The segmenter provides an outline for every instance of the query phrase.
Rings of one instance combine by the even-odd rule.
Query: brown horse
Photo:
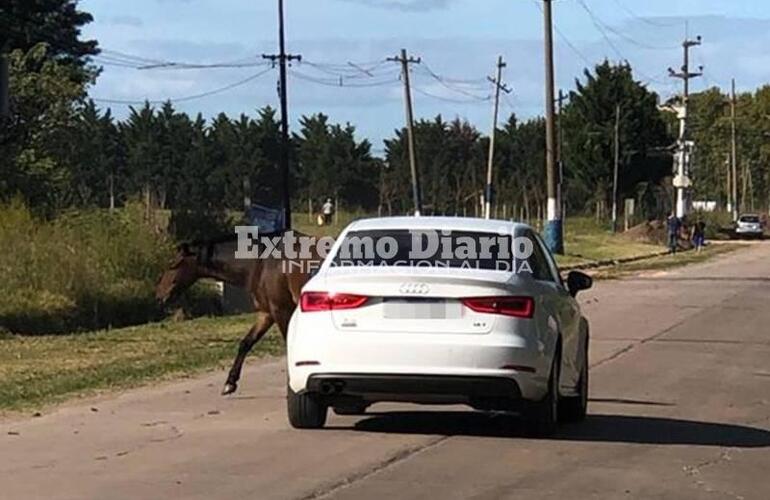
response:
[[[244,289],[250,294],[256,311],[256,321],[240,343],[238,351],[221,394],[226,395],[235,393],[245,358],[252,348],[265,334],[273,324],[277,325],[285,342],[289,321],[298,303],[301,289],[309,278],[310,262],[321,262],[314,250],[311,259],[287,259],[274,257],[245,260],[235,259],[236,242],[234,237],[194,244],[185,244],[180,246],[175,260],[161,278],[156,288],[156,297],[161,304],[165,305],[200,279],[209,278],[225,282]],[[298,237],[303,235],[295,233]]]

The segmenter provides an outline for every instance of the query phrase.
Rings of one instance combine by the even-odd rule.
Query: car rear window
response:
[[[365,267],[370,266],[393,267],[429,267],[464,268],[503,271],[512,271],[513,255],[511,236],[485,232],[433,230],[367,230],[349,232],[343,239],[337,252],[331,262],[332,266],[345,267]]]
[[[757,216],[741,216],[739,220],[740,222],[747,223],[759,223],[761,219]]]

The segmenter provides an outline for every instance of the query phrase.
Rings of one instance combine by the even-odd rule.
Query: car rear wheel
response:
[[[583,360],[580,378],[578,384],[576,396],[562,398],[559,403],[559,419],[563,422],[577,422],[582,421],[586,418],[588,402],[589,382],[588,357],[588,345],[586,344],[583,356]]]
[[[290,387],[287,387],[287,410],[290,423],[294,428],[303,429],[315,429],[322,428],[326,421],[328,408],[320,399],[317,394],[307,393],[296,394]]]
[[[554,357],[548,384],[548,391],[545,397],[539,402],[533,404],[525,413],[526,424],[528,433],[540,437],[544,437],[553,434],[556,430],[559,418],[559,393],[558,389],[561,361],[561,349],[558,347]]]

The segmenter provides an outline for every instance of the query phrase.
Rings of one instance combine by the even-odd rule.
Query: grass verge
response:
[[[79,395],[89,395],[98,391],[129,388],[152,381],[193,374],[204,370],[227,366],[237,352],[237,343],[253,323],[253,314],[221,318],[204,318],[181,322],[165,322],[112,330],[61,336],[24,336],[6,335],[0,339],[0,411],[19,411],[37,408]],[[273,330],[253,349],[256,355],[277,355],[283,351],[283,343],[277,330]]]
[[[642,260],[618,265],[610,268],[598,269],[593,275],[595,279],[617,279],[632,274],[649,271],[659,271],[681,267],[706,261],[716,256],[732,252],[743,247],[739,244],[728,244],[708,245],[702,252],[698,253],[694,251],[682,252],[675,255],[669,255]]]
[[[634,241],[620,233],[612,233],[606,226],[596,222],[592,217],[575,217],[565,220],[565,247],[566,255],[556,257],[560,266],[579,265],[599,261],[620,259],[652,254],[665,249],[658,245]]]

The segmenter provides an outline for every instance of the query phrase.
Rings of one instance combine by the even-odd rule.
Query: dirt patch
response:
[[[653,220],[638,225],[630,228],[630,229],[622,234],[623,237],[631,241],[661,245],[667,245],[667,230],[664,222],[662,221]]]
[[[668,233],[665,221],[653,220],[638,225],[631,228],[621,235],[630,241],[666,246],[668,245]],[[692,243],[686,235],[686,229],[683,229],[679,238],[679,249],[688,249],[692,248]]]

